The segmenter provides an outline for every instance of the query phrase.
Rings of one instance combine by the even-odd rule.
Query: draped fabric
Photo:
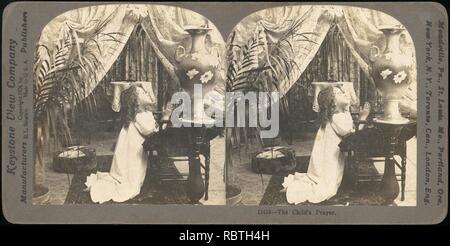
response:
[[[268,40],[274,42],[286,31],[292,21],[300,19],[303,20],[295,32],[315,34],[306,34],[312,42],[291,40],[293,52],[293,59],[297,65],[292,73],[292,76],[286,77],[279,84],[281,97],[285,95],[300,76],[314,57],[319,49],[321,44],[330,28],[337,26],[342,34],[348,47],[364,72],[371,79],[369,72],[369,49],[374,45],[383,50],[385,46],[385,39],[383,33],[376,28],[381,25],[400,24],[397,20],[390,16],[381,12],[364,8],[323,5],[298,5],[272,8],[256,12],[245,18],[235,27],[236,35],[234,43],[240,45],[244,44],[253,34],[251,30],[258,30],[258,26],[264,28]],[[411,75],[412,82],[409,87],[406,95],[401,103],[401,107],[413,113],[416,113],[416,105],[417,97],[416,86],[417,86],[415,65]],[[400,42],[402,50],[411,54],[415,64],[415,51],[413,42],[411,37],[407,30],[405,30]]]
[[[383,50],[384,50],[386,43],[384,35],[375,27],[385,25],[395,25],[402,24],[392,17],[381,12],[363,8],[345,7],[342,12],[343,16],[337,25],[344,37],[348,46],[361,67],[371,81],[372,79],[368,71],[370,62],[368,57],[370,48],[374,45]],[[412,81],[406,92],[404,98],[401,102],[400,105],[402,109],[416,115],[417,109],[417,76],[415,50],[413,42],[408,30],[404,30],[404,34],[400,41],[400,49],[413,57],[414,66],[411,72],[412,78],[411,76]]]
[[[100,64],[94,75],[86,78],[87,85],[84,91],[84,96],[89,95],[111,67],[124,47],[134,28],[138,23],[142,25],[150,40],[153,49],[174,83],[179,82],[175,73],[176,63],[174,58],[177,47],[181,44],[186,50],[190,49],[190,37],[182,28],[187,25],[201,25],[205,23],[205,18],[197,13],[181,8],[161,5],[123,4],[119,5],[103,5],[78,9],[67,12],[53,19],[42,31],[39,43],[46,46],[51,51],[55,49],[57,41],[61,39],[61,35],[71,34],[74,39],[73,49],[80,53],[80,44],[84,41],[84,37],[94,32],[102,21],[106,21],[104,28],[96,40],[100,49],[95,54]],[[369,50],[374,44],[383,51],[385,44],[384,35],[376,27],[380,25],[400,23],[392,17],[381,12],[362,8],[325,5],[300,5],[272,8],[256,12],[242,20],[235,28],[236,32],[235,44],[244,44],[254,35],[253,31],[263,28],[268,41],[276,42],[294,20],[301,18],[302,22],[298,28],[298,32],[305,33],[315,33],[306,35],[313,42],[303,41],[292,42],[294,54],[293,58],[298,67],[294,68],[290,76],[283,79],[279,84],[281,96],[285,94],[299,78],[318,51],[328,31],[333,27],[337,26],[344,37],[346,43],[362,69],[371,78],[368,72],[370,63],[368,59]],[[213,52],[218,51],[223,59],[225,55],[225,45],[221,35],[213,23],[208,23],[212,30],[207,41],[207,47]],[[411,84],[400,106],[415,112],[416,104],[416,71],[414,68]],[[400,43],[403,51],[411,53],[415,59],[414,43],[406,29]],[[215,89],[223,94],[223,84],[219,83]],[[221,62],[223,72],[225,60]],[[112,41],[114,37],[118,42]]]
[[[282,97],[296,81],[309,63],[313,58],[318,50],[322,42],[333,23],[333,15],[331,15],[325,10],[319,7],[305,5],[300,6],[273,8],[257,12],[246,18],[237,26],[236,31],[237,40],[246,40],[246,35],[251,33],[247,30],[254,30],[259,26],[264,27],[268,42],[276,42],[289,27],[294,20],[301,18],[302,22],[299,28],[301,32],[315,33],[315,35],[307,35],[311,42],[303,41],[295,41],[295,39],[291,42],[294,53],[295,54],[293,58],[298,67],[292,71],[292,75],[280,83],[280,92]]]
[[[144,4],[114,4],[112,5],[104,5],[82,8],[66,12],[52,20],[43,30],[38,44],[46,46],[50,52],[56,49],[56,44],[61,38],[61,33],[70,33],[73,38],[73,49],[77,52],[83,52],[80,48],[85,36],[91,35],[104,23],[103,29],[94,41],[99,45],[94,54],[99,62],[95,74],[86,78],[86,86],[84,96],[88,96],[105,75],[120,54],[137,24],[141,24],[149,39],[153,49],[174,83],[178,83],[178,79],[175,74],[176,62],[174,58],[177,47],[181,45],[189,52],[191,39],[189,35],[182,27],[190,25],[203,25],[207,20],[202,16],[190,10],[171,6]],[[213,52],[218,51],[220,57],[224,59],[224,52],[225,44],[221,35],[213,23],[207,22],[212,29],[207,38],[206,47]],[[218,91],[222,87],[218,85]]]

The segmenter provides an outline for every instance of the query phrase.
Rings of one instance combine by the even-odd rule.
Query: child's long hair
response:
[[[319,112],[319,118],[321,126],[321,128],[325,128],[327,123],[331,121],[332,117],[335,112],[336,108],[335,95],[334,88],[332,87],[328,87],[322,90],[321,90],[318,96]]]
[[[138,87],[142,88],[142,86],[140,85],[132,85],[131,87],[122,92],[121,97],[120,95],[121,111],[121,122],[123,127],[128,128],[130,122],[134,122],[137,114],[143,111],[148,110],[150,109],[150,105],[144,106],[146,107],[141,107],[139,104],[139,100],[137,92]]]

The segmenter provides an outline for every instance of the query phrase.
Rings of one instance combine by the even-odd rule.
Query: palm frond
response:
[[[83,39],[79,38],[76,30],[71,29],[67,26],[62,26],[59,40],[56,40],[55,45],[51,48],[44,45],[37,45],[35,54],[34,65],[33,89],[34,93],[34,114],[36,149],[35,148],[36,160],[42,162],[42,158],[43,145],[52,137],[58,142],[64,144],[71,144],[72,140],[71,132],[68,117],[68,113],[64,105],[71,105],[72,109],[86,98],[90,81],[95,81],[96,75],[99,71],[104,69],[99,59],[103,52],[101,42],[106,42],[98,37],[106,37],[115,42],[119,40],[114,37],[124,34],[118,33],[104,33],[102,32],[112,17],[112,14],[101,20],[91,21],[89,25],[94,25],[96,29],[89,35],[84,34]],[[95,97],[86,101],[88,110],[93,110],[95,107]]]
[[[254,33],[247,41],[244,45],[238,45],[234,43],[236,33],[233,32],[229,40],[227,50],[229,64],[227,76],[227,91],[249,91],[253,90],[264,91],[268,91],[279,90],[281,82],[292,77],[294,69],[298,69],[298,66],[294,59],[295,57],[293,42],[308,42],[315,43],[311,37],[318,34],[310,32],[299,32],[299,30],[306,19],[306,14],[294,20],[286,20],[290,25],[277,41],[269,41],[266,30],[262,26],[258,26]],[[234,129],[230,129],[233,131],[233,136],[238,144],[241,142],[240,132]],[[287,112],[288,103],[282,103],[283,111]],[[250,136],[246,129],[245,136]],[[259,57],[262,50],[264,55]],[[258,127],[254,130],[258,133]]]

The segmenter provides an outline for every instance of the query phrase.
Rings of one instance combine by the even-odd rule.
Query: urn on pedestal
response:
[[[400,38],[404,31],[404,27],[397,25],[388,25],[377,28],[384,34],[386,42],[385,48],[383,52],[380,52],[380,48],[373,46],[370,51],[369,57],[371,62],[371,75],[377,88],[380,92],[383,98],[383,115],[376,119],[385,123],[400,124],[408,122],[408,119],[401,116],[398,105],[400,101],[403,97],[411,81],[411,70],[413,63],[413,57],[407,54],[400,49]]]
[[[191,37],[192,43],[190,51],[188,53],[183,46],[178,46],[175,56],[175,60],[178,62],[176,72],[181,84],[181,87],[190,95],[193,108],[191,118],[193,122],[202,122],[208,117],[205,117],[203,109],[203,95],[211,91],[218,80],[219,76],[219,59],[218,54],[213,54],[206,49],[205,41],[207,34],[213,29],[206,27],[199,27],[189,26],[184,29]],[[197,93],[194,93],[194,85],[201,85],[201,94]]]

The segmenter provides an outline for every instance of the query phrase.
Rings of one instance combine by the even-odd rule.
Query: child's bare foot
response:
[[[360,111],[359,116],[359,121],[366,121],[368,116],[370,113],[371,107],[369,102],[366,102],[363,107],[362,111]]]

